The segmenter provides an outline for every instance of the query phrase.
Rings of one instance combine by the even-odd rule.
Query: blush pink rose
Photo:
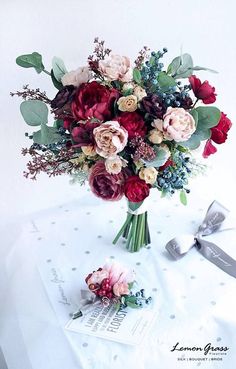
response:
[[[100,60],[99,63],[99,70],[109,81],[119,80],[123,82],[130,82],[132,79],[133,75],[133,71],[131,67],[130,59],[125,56],[113,55],[111,55],[109,59],[105,60]]]
[[[163,117],[163,120],[158,119],[154,122],[156,128],[163,132],[164,138],[168,140],[175,140],[176,142],[187,141],[192,135],[196,129],[196,124],[194,119],[191,114],[186,111],[185,109],[181,108],[175,108],[169,107],[166,113]]]
[[[129,291],[128,284],[124,282],[118,282],[113,285],[113,292],[115,296],[119,297],[123,295],[128,295],[129,293]]]
[[[93,131],[93,133],[96,145],[96,152],[101,156],[105,158],[110,158],[115,157],[117,153],[121,152],[127,144],[128,138],[128,133],[125,128],[121,126],[117,121],[108,121],[95,128]]]
[[[120,264],[120,263],[115,262],[113,263],[108,263],[104,265],[103,270],[107,270],[109,274],[109,277],[111,285],[113,285],[116,283],[126,283],[126,284],[130,283],[134,281],[134,272]]]

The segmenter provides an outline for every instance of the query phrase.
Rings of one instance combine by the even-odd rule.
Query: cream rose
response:
[[[153,167],[149,167],[147,168],[141,168],[139,175],[140,179],[144,180],[147,184],[151,184],[152,185],[156,182],[158,171]]]
[[[118,101],[117,100],[118,108],[119,110],[125,112],[134,112],[137,108],[137,97],[133,95],[130,95],[126,96],[120,97]]]
[[[123,82],[130,82],[132,79],[133,75],[133,71],[131,67],[130,59],[124,56],[115,55],[111,55],[109,59],[105,60],[100,60],[99,63],[99,70],[109,81],[119,80]]]
[[[72,85],[76,86],[77,88],[80,84],[88,82],[91,77],[91,73],[88,67],[81,67],[77,69],[64,74],[62,78],[61,79],[63,86]]]
[[[120,157],[118,156],[117,156],[113,158],[109,158],[105,160],[105,167],[108,173],[113,174],[117,174],[121,172],[122,166],[122,161]]]
[[[159,144],[163,141],[164,137],[162,132],[160,130],[156,129],[152,129],[149,133],[149,134],[148,138],[151,143],[155,144]]]
[[[140,86],[136,86],[134,89],[133,95],[134,94],[136,96],[138,101],[141,101],[145,96],[146,98],[147,94],[145,90],[141,87]]]
[[[191,114],[190,114],[182,108],[175,108],[169,107],[166,113],[163,118],[163,121],[159,119],[154,121],[155,127],[162,131],[165,139],[170,140],[175,140],[176,142],[187,141],[196,130],[196,124],[194,119]]]
[[[128,140],[128,133],[125,128],[124,128],[116,121],[108,121],[95,128],[93,131],[94,137],[96,143],[96,147],[95,149],[97,153],[101,156],[105,158],[112,158],[116,156],[116,154],[122,151],[126,145]]]
[[[87,156],[95,156],[96,154],[96,152],[93,146],[82,146],[81,149],[83,153]]]

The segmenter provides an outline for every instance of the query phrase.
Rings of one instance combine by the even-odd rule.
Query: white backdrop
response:
[[[234,123],[236,115],[235,99],[236,73],[235,67],[236,53],[235,43],[236,29],[235,17],[236,7],[234,0],[114,0],[0,0],[0,55],[1,59],[0,76],[1,86],[0,91],[1,123],[0,146],[1,189],[0,194],[0,228],[1,234],[0,253],[9,251],[8,246],[17,233],[17,224],[30,214],[45,209],[49,209],[60,204],[76,201],[86,193],[84,200],[84,210],[89,194],[77,186],[71,186],[67,177],[51,179],[42,174],[35,183],[25,179],[22,174],[28,159],[21,156],[21,148],[30,144],[24,133],[29,130],[23,121],[19,111],[20,99],[9,97],[9,92],[22,88],[23,84],[46,91],[49,97],[53,97],[57,91],[52,87],[49,76],[43,74],[37,75],[34,70],[20,68],[15,63],[15,58],[19,55],[36,51],[42,54],[46,69],[50,69],[51,60],[54,55],[61,57],[69,70],[84,64],[93,47],[93,40],[96,35],[105,40],[115,53],[126,55],[134,59],[141,48],[146,45],[155,50],[166,47],[170,50],[164,60],[166,64],[182,51],[192,54],[195,64],[218,70],[220,74],[198,73],[202,79],[207,79],[215,86],[218,95],[216,105],[223,110]],[[190,205],[188,209],[179,206],[177,210],[194,224],[194,220],[187,214],[195,214],[199,205],[205,204],[217,199],[231,209],[236,210],[234,193],[236,176],[235,167],[236,125],[234,124],[226,144],[217,147],[219,152],[206,161],[210,165],[207,175],[194,180],[190,196]],[[5,279],[4,272],[0,264],[0,291],[2,297],[5,292],[5,312],[11,317],[4,328],[7,337],[9,326],[15,336],[22,334],[15,320],[14,309]],[[27,273],[34,268],[28,253],[28,265],[23,280],[23,284],[28,282],[39,295],[32,306],[22,305],[23,319],[25,306],[33,310],[26,316],[34,316],[35,308],[43,306],[39,296],[44,292],[33,276],[30,282]],[[22,244],[15,264],[24,265],[25,257],[31,246],[31,237]],[[23,360],[23,347],[18,340],[8,345],[10,358],[13,351],[16,363],[18,356]],[[54,317],[49,313],[47,305],[46,326],[54,325]],[[52,334],[49,339],[50,344],[48,352],[54,348],[57,358],[57,348]],[[15,274],[15,281],[20,283],[24,267]],[[113,218],[120,210],[120,204],[114,204]],[[98,200],[89,198],[89,206],[97,206]],[[18,290],[19,296],[27,297],[23,287]],[[44,357],[46,346],[35,345],[43,350],[40,356]],[[25,369],[31,367],[25,364],[16,369]],[[38,351],[31,350],[31,354],[37,357]],[[162,244],[167,241],[169,236],[165,234]],[[196,205],[195,197],[202,200]],[[191,268],[191,264],[186,262],[186,268]],[[161,201],[157,193],[155,201]],[[32,338],[29,334],[29,347]],[[97,224],[98,233],[101,227]]]
[[[49,179],[43,175],[35,182],[24,179],[22,175],[27,159],[20,155],[21,148],[30,142],[23,136],[27,128],[20,115],[19,109],[20,99],[9,97],[9,92],[21,88],[23,84],[29,83],[32,88],[39,87],[53,97],[56,91],[51,85],[50,79],[46,74],[37,75],[33,69],[22,69],[15,64],[15,58],[19,55],[36,51],[42,54],[46,68],[50,69],[51,60],[54,55],[62,57],[69,69],[84,64],[93,47],[93,40],[96,35],[105,40],[114,51],[134,58],[143,45],[147,45],[154,49],[168,47],[169,51],[165,59],[166,63],[179,54],[181,48],[192,55],[196,64],[209,67],[219,71],[217,75],[202,71],[201,75],[217,87],[217,104],[234,122],[236,114],[235,99],[236,72],[235,68],[236,50],[234,41],[236,34],[235,14],[236,8],[234,0],[195,0],[164,0],[102,0],[98,1],[88,0],[59,0],[53,1],[39,0],[0,0],[1,10],[0,20],[1,38],[1,133],[0,137],[1,183],[0,199],[1,206],[0,215],[2,224],[6,224],[12,218],[68,200],[76,199],[81,188],[69,186],[68,178]],[[233,126],[227,144],[219,146],[218,154],[208,160],[208,164],[213,166],[213,170],[209,170],[206,178],[200,178],[196,185],[202,187],[203,193],[208,193],[223,201],[228,205],[232,204],[235,173],[234,154],[236,126]],[[190,196],[194,196],[194,191]]]

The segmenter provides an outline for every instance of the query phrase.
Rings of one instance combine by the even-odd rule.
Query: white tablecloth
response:
[[[151,246],[136,254],[127,253],[122,242],[115,246],[111,243],[125,218],[126,206],[125,201],[117,203],[107,203],[95,198],[88,192],[84,192],[84,196],[76,202],[66,204],[32,215],[28,221],[24,220],[18,230],[11,228],[15,234],[9,246],[9,251],[0,271],[1,302],[0,313],[2,351],[9,369],[114,369],[118,368],[141,369],[204,368],[217,368],[232,369],[236,363],[235,347],[236,343],[236,301],[235,296],[236,280],[203,258],[196,249],[192,249],[185,257],[178,261],[173,261],[165,250],[165,243],[175,236],[187,232],[194,233],[201,222],[209,205],[208,200],[197,197],[190,199],[189,207],[184,207],[176,201],[160,200],[157,194],[153,193],[150,201],[149,222],[152,239]],[[54,310],[49,298],[40,274],[42,263],[66,269],[72,279],[78,281],[78,292],[84,282],[84,277],[92,270],[103,265],[107,258],[124,262],[135,269],[140,287],[145,288],[154,298],[153,307],[157,312],[157,319],[150,332],[138,348],[82,334],[66,331]],[[215,346],[230,347],[225,356],[206,355],[207,361],[199,360],[205,355],[192,352],[171,352],[172,347],[178,342],[182,346],[191,346],[204,347],[208,342]],[[232,256],[236,258],[235,237],[232,231],[215,234],[213,240]],[[212,358],[222,358],[222,360],[212,360]]]

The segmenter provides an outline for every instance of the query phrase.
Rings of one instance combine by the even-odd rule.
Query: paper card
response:
[[[133,309],[129,308],[117,310],[115,306],[111,305],[107,307],[100,305],[96,306],[88,311],[81,317],[74,320],[68,320],[69,317],[78,310],[80,303],[80,290],[82,286],[79,285],[76,273],[71,276],[70,269],[64,268],[59,268],[52,263],[40,263],[38,266],[40,274],[48,296],[54,310],[62,326],[71,331],[90,335],[126,344],[137,345],[144,339],[151,327],[156,316],[156,312],[150,307],[145,307],[142,309]]]
[[[135,345],[140,344],[143,339],[147,334],[152,325],[156,314],[150,308],[136,309],[131,309],[129,308],[116,310],[116,306],[112,305],[105,307],[102,305],[96,307],[91,311],[81,317],[74,320],[71,319],[68,323],[65,328],[74,332],[83,333],[102,338],[126,344]]]

